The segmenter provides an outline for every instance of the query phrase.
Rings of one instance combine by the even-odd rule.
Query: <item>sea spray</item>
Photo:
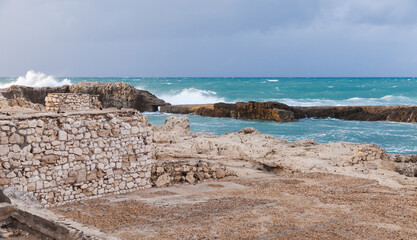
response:
[[[210,103],[225,102],[225,98],[217,97],[216,95],[217,93],[213,91],[202,90],[194,88],[187,88],[178,93],[160,95],[159,97],[172,104],[205,104]]]
[[[65,85],[71,85],[72,83],[69,79],[57,80],[52,76],[50,76],[40,72],[36,72],[32,70],[31,70],[27,72],[25,76],[21,76],[19,77],[14,81],[8,83],[0,84],[0,88],[7,88],[13,85],[20,85],[34,87],[57,87]]]

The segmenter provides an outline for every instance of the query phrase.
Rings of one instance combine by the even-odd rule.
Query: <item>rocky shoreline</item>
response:
[[[345,120],[370,121],[384,121],[407,122],[417,122],[417,106],[324,106],[306,107],[290,106],[277,102],[239,102],[237,103],[223,103],[196,105],[165,105],[161,107],[161,112],[181,114],[194,114],[209,117],[227,117],[243,119],[250,119],[271,120],[279,122],[289,122],[304,118],[333,118]]]
[[[139,90],[125,83],[80,83],[76,85],[54,88],[34,88],[15,86],[0,91],[0,223],[16,225],[18,229],[25,228],[33,235],[61,239],[118,239],[113,233],[122,237],[131,234],[141,236],[142,232],[131,231],[123,228],[126,224],[141,230],[147,225],[159,224],[155,219],[161,219],[159,210],[170,215],[164,223],[168,225],[171,219],[188,219],[192,222],[199,217],[224,214],[218,210],[224,208],[231,212],[239,212],[242,216],[255,206],[261,208],[266,204],[287,201],[287,205],[280,205],[272,215],[269,204],[266,212],[252,212],[258,225],[261,216],[285,218],[282,212],[294,207],[294,195],[300,201],[311,195],[321,196],[330,181],[334,184],[324,199],[305,203],[316,211],[330,213],[335,216],[331,204],[323,208],[331,196],[342,189],[346,193],[339,196],[345,206],[357,206],[357,202],[345,196],[355,190],[360,196],[371,187],[375,190],[364,198],[384,198],[386,192],[402,191],[411,200],[403,204],[411,209],[417,196],[413,192],[417,185],[417,155],[390,154],[376,144],[340,142],[320,144],[313,140],[302,140],[291,142],[268,135],[250,127],[218,136],[212,134],[191,132],[188,117],[169,116],[162,126],[150,125],[146,116],[137,111],[156,111],[160,106],[162,111],[216,117],[228,117],[248,119],[259,119],[287,122],[306,117],[331,117],[350,120],[416,122],[416,106],[318,107],[293,107],[277,102],[191,105],[172,106],[148,92]],[[251,233],[244,237],[265,236],[277,227],[268,225],[268,221],[263,221],[264,228],[249,226]],[[98,212],[110,210],[111,217],[92,217],[100,205]],[[104,230],[117,224],[121,227],[113,230],[107,237]],[[379,211],[387,211],[385,201],[380,200]],[[287,193],[283,195],[277,189],[289,184],[294,187],[283,188]],[[195,206],[201,206],[202,210],[190,215],[186,213],[195,210]],[[233,221],[228,215],[224,221],[226,226]],[[373,208],[372,202],[360,207],[366,209]],[[61,220],[63,214],[75,222]],[[341,187],[347,180],[353,187]],[[223,232],[220,238],[228,238],[228,232]],[[178,213],[177,205],[186,210]],[[225,191],[209,189],[225,187]],[[148,219],[140,218],[145,211]],[[412,222],[414,218],[410,215],[407,222]],[[383,228],[393,233],[393,229]],[[301,213],[295,216],[300,219]]]

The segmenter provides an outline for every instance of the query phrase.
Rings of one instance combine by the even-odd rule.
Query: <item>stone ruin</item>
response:
[[[209,179],[223,178],[226,174],[225,167],[208,162],[196,161],[169,161],[152,163],[152,143],[153,133],[147,118],[133,109],[118,110],[113,108],[101,110],[101,106],[97,95],[66,93],[49,93],[45,100],[47,112],[43,111],[31,112],[0,112],[0,187],[12,187],[19,191],[31,193],[44,206],[50,206],[59,205],[74,201],[114,194],[121,194],[153,186],[161,186],[183,181],[192,183]],[[160,179],[165,179],[164,184]]]
[[[125,110],[109,109],[101,110],[101,104],[97,95],[69,93],[49,93],[45,100],[46,112],[16,112],[11,115],[9,112],[0,112],[0,187],[13,187],[19,191],[32,193],[44,206],[51,206],[77,200],[113,194],[121,194],[151,186],[151,174],[152,136],[150,126],[146,117],[131,109]]]
[[[170,161],[152,164],[152,152],[153,132],[146,116],[141,115],[137,110],[109,108],[103,110],[98,95],[71,93],[49,93],[45,99],[45,108],[40,107],[31,111],[11,108],[0,109],[0,223],[26,230],[42,239],[111,239],[102,232],[82,226],[75,222],[65,219],[42,208],[55,206],[92,198],[116,194],[122,194],[154,186],[161,186],[182,181],[193,183],[207,179],[223,178],[226,174],[225,166],[198,161],[194,162]],[[161,178],[165,178],[165,182],[161,183]]]
[[[81,94],[75,93],[49,93],[45,99],[45,111],[56,111],[81,110],[102,109],[102,105],[98,98],[98,95]]]
[[[16,186],[18,190],[32,192],[39,201],[46,206],[92,197],[102,196],[108,194],[120,194],[150,186],[152,137],[147,118],[132,110],[97,110],[86,113],[82,112],[69,112],[60,114],[40,113],[16,116],[6,116],[0,115],[0,185],[5,187],[10,186]]]

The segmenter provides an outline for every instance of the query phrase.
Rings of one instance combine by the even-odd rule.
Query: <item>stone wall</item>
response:
[[[208,179],[219,179],[223,178],[228,175],[232,175],[225,169],[227,168],[219,163],[213,163],[209,161],[199,160],[170,160],[166,161],[155,161],[152,167],[152,175],[151,180],[152,184],[159,187],[169,185],[173,183],[184,182],[194,183]]]
[[[18,190],[32,192],[41,203],[47,206],[95,196],[124,193],[150,186],[152,137],[147,118],[139,114],[134,110],[108,110],[83,112],[55,113],[17,114],[9,116],[0,114],[0,187],[15,186]]]
[[[71,93],[49,93],[45,99],[45,107],[46,111],[55,111],[78,110],[101,109],[102,107],[101,103],[98,99],[98,95],[83,94]]]
[[[376,146],[370,147],[365,147],[357,149],[353,156],[352,156],[347,159],[347,164],[345,165],[353,165],[358,164],[364,162],[378,160],[378,159],[387,160],[388,156],[385,150],[386,149],[380,148],[381,147],[374,145]]]

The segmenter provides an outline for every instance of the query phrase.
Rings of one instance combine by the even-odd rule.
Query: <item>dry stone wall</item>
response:
[[[194,183],[202,181],[208,179],[219,179],[223,178],[232,174],[225,169],[227,168],[219,163],[213,163],[209,161],[199,160],[169,160],[165,161],[155,161],[152,167],[152,175],[151,180],[152,184],[159,187],[174,184],[172,183],[185,182]]]
[[[150,128],[146,117],[133,110],[97,110],[88,112],[48,113],[39,113],[28,115],[0,115],[0,187],[15,186],[18,190],[32,192],[41,203],[48,206],[86,198],[111,194],[119,194],[150,187],[151,167],[151,152],[152,137]]]
[[[387,160],[388,156],[385,150],[386,149],[380,148],[381,147],[374,145],[376,146],[370,147],[364,147],[357,149],[353,156],[349,157],[347,160],[347,166],[352,165],[358,164],[364,162],[378,160],[378,159]]]
[[[58,111],[77,110],[100,109],[102,108],[101,102],[99,100],[97,95],[84,94],[70,93],[49,93],[45,99],[45,107],[46,111]]]

